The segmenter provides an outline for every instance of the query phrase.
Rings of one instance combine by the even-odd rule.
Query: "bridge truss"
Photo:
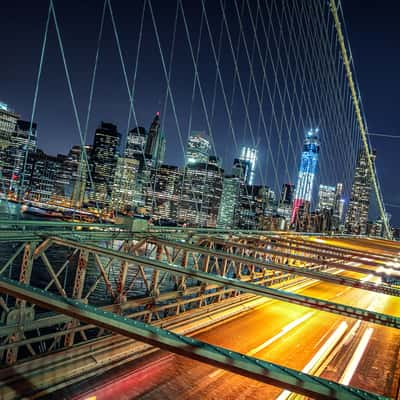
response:
[[[29,224],[17,223],[2,230],[0,245],[13,247],[0,269],[0,303],[2,314],[0,354],[4,363],[15,369],[34,357],[51,358],[56,350],[67,350],[109,338],[113,332],[159,347],[304,394],[319,398],[332,397],[333,391],[351,390],[275,365],[210,346],[203,353],[199,350],[204,344],[181,335],[153,328],[172,318],[185,317],[195,310],[210,309],[231,301],[257,296],[292,303],[326,312],[395,328],[400,328],[400,321],[398,317],[291,292],[285,289],[285,285],[303,280],[322,281],[364,290],[399,296],[398,288],[382,283],[378,285],[361,278],[370,275],[381,276],[377,269],[396,258],[389,246],[377,256],[347,249],[343,246],[321,244],[324,239],[288,234],[277,235],[271,232],[218,231],[186,229],[162,229],[132,232],[121,226],[92,225],[85,227],[63,223],[45,223],[42,230],[30,230]],[[346,277],[346,271],[357,272],[359,279]],[[364,398],[362,392],[354,392],[354,398]],[[189,343],[188,348],[182,349],[182,343]],[[174,340],[165,342],[164,337]]]

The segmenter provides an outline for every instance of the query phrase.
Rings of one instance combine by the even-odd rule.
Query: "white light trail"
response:
[[[359,364],[368,344],[370,339],[373,332],[373,328],[368,328],[365,332],[351,359],[344,372],[339,382],[340,383],[348,386]]]
[[[319,350],[307,364],[302,370],[303,373],[308,373],[311,371],[323,361],[337,344],[344,334],[348,327],[347,323],[343,321]],[[292,392],[285,390],[275,399],[278,400],[285,400],[289,397]]]
[[[309,312],[302,317],[290,323],[284,327],[282,329],[278,334],[272,337],[265,342],[253,349],[246,353],[246,355],[252,356],[257,353],[264,349],[270,345],[290,331],[311,317],[315,312]],[[209,375],[210,378],[214,378],[225,373],[225,371],[221,369],[218,369],[210,374]]]
[[[247,355],[253,356],[255,354],[259,352],[264,349],[277,340],[309,318],[314,314],[314,312],[310,312],[302,317],[290,323],[283,328],[282,329],[278,334],[269,339],[265,342],[253,349],[248,352]]]

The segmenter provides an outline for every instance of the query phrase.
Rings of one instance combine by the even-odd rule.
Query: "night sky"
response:
[[[400,28],[398,21],[400,6],[396,1],[352,0],[343,3],[345,17],[359,84],[370,132],[399,135],[400,51]],[[31,114],[34,89],[48,5],[47,0],[27,1],[15,0],[1,4],[0,38],[1,42],[0,81],[0,99],[28,120]],[[51,154],[67,153],[73,144],[80,143],[54,28],[51,23],[35,120],[38,124],[39,147]],[[55,0],[55,4],[62,34],[81,123],[85,120],[102,5],[101,0],[76,1]],[[101,120],[117,123],[121,133],[125,136],[129,111],[129,101],[109,16],[106,17],[92,111],[88,133],[88,144],[92,141],[94,130]],[[165,82],[149,13],[145,19],[137,83],[135,106],[138,123],[148,128],[155,112],[164,110]],[[112,2],[117,22],[130,86],[132,82],[141,12],[141,2],[116,0]],[[397,174],[397,162],[400,140],[373,136],[370,140],[377,151],[377,167],[386,203],[400,205],[399,178]],[[193,73],[189,73],[186,65],[189,55],[181,22],[176,38],[176,47],[183,51],[175,56],[173,87],[178,116],[189,115]],[[153,1],[162,46],[165,50],[165,63],[168,68],[171,25],[174,20],[176,1]],[[224,161],[224,167],[229,169],[232,159],[236,156],[232,141],[222,134],[225,122],[219,121],[217,111],[211,120],[217,131],[214,135],[217,151]],[[173,110],[168,103],[164,129],[167,134],[167,162],[180,165],[184,162],[179,136],[169,137],[169,132],[173,131]],[[193,1],[184,1],[190,29],[198,25],[199,15]],[[206,119],[194,111],[191,129],[207,131]],[[202,71],[207,71],[211,49],[201,49],[200,60]],[[244,123],[237,121],[239,145],[249,143],[249,133],[238,128]],[[215,75],[214,71],[208,80],[203,77],[204,91],[212,94]],[[394,225],[400,226],[400,208],[388,207]],[[290,168],[287,179],[296,179],[297,159]],[[188,125],[187,119],[181,125],[183,141],[187,137]],[[219,26],[219,19],[210,14],[210,25]],[[194,110],[201,109],[201,101],[197,92]],[[211,96],[206,96],[207,105],[211,103]],[[294,144],[301,149],[301,139]],[[219,99],[216,110],[223,105]],[[136,126],[132,119],[130,127]]]

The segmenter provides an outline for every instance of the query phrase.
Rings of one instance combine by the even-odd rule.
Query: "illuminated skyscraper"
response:
[[[346,233],[361,235],[366,234],[367,228],[368,215],[370,200],[370,196],[372,179],[368,165],[368,158],[365,151],[361,150],[358,156],[352,188],[350,200],[345,222],[345,229]],[[373,162],[375,158],[375,152],[371,156]]]
[[[188,139],[187,151],[186,156],[186,164],[207,163],[209,159],[210,146],[210,142],[205,133],[201,131],[197,132],[193,131]]]
[[[191,165],[190,163],[184,170],[177,218],[181,223],[185,223],[189,226],[216,227],[221,198],[223,187],[223,170],[215,165],[204,163],[198,163]]]
[[[317,208],[319,211],[326,210],[330,210],[334,211],[336,206],[336,187],[332,186],[324,185],[320,185],[319,187],[318,198],[318,203]]]
[[[102,121],[100,127],[96,129],[93,145],[91,158],[92,168],[92,176],[94,187],[94,192],[96,200],[103,204],[107,203],[112,193],[112,188],[119,149],[121,135],[118,133],[116,125]]]
[[[223,188],[221,197],[221,201],[218,214],[217,225],[218,228],[231,229],[235,227],[236,222],[240,204],[239,203],[240,198],[241,180],[239,177],[232,175],[228,176],[225,176],[223,182]]]
[[[130,211],[133,207],[135,192],[135,183],[137,174],[139,167],[139,161],[134,158],[118,157],[116,165],[112,189],[111,204],[114,211]]]
[[[242,149],[240,160],[248,161],[250,164],[250,170],[246,177],[245,178],[246,183],[252,186],[254,182],[255,168],[256,163],[257,159],[257,149],[252,148],[244,146]]]
[[[146,129],[140,126],[130,130],[127,136],[125,149],[124,153],[124,157],[127,158],[140,160],[140,161],[144,159],[144,155],[146,143],[147,135]]]
[[[318,135],[318,129],[314,129],[309,131],[306,135],[302,152],[299,172],[293,204],[291,223],[295,221],[299,208],[305,203],[311,204],[314,181],[317,168],[318,158],[320,146]]]
[[[163,164],[157,168],[152,169],[149,183],[146,189],[146,208],[154,219],[168,220],[171,222],[176,222],[179,202],[179,196],[181,192],[182,185],[183,171],[175,166]]]

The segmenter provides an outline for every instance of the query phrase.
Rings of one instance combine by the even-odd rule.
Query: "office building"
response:
[[[317,168],[320,146],[318,134],[318,129],[308,131],[304,142],[303,151],[301,157],[298,179],[297,181],[293,203],[291,223],[294,223],[298,212],[303,203],[308,203],[307,207],[303,207],[303,214],[309,210],[309,205],[311,204],[315,177]]]
[[[336,187],[327,185],[322,185],[322,183],[319,187],[318,196],[318,201],[317,210],[321,211],[324,210],[332,210],[332,212],[334,212],[336,208],[337,203],[336,192]]]
[[[190,135],[188,139],[186,155],[186,164],[205,163],[209,162],[210,142],[205,132],[201,131],[193,131]]]
[[[65,187],[68,183],[68,179],[63,172],[63,167],[66,156],[62,155],[53,156],[45,154],[42,150],[38,149],[33,152],[29,152],[28,157],[26,175],[26,189],[25,198],[31,200],[43,202],[62,203],[65,195]]]
[[[145,149],[146,145],[147,137],[147,130],[143,127],[136,127],[129,131],[127,137],[124,153],[124,157],[127,158],[136,159],[140,161],[144,160]]]
[[[190,164],[184,168],[182,184],[180,195],[177,219],[181,223],[191,226],[210,227],[216,227],[222,192],[223,184],[223,170],[215,165],[206,163],[198,163],[196,164]]]
[[[218,214],[217,225],[218,228],[231,229],[236,227],[239,209],[239,204],[241,183],[241,179],[233,175],[225,176],[223,180],[223,188],[221,197],[221,201]]]
[[[137,159],[124,157],[118,157],[112,187],[111,206],[112,210],[116,213],[120,212],[123,213],[131,212],[134,208],[134,204],[137,174],[139,169],[139,162]]]
[[[235,158],[234,161],[232,170],[232,174],[237,177],[243,180],[247,185],[250,180],[251,167],[251,163],[250,160],[243,160],[239,158]]]
[[[148,132],[145,149],[145,155],[148,160],[151,160],[151,165],[155,167],[159,166],[163,163],[165,154],[166,146],[166,141],[164,136],[160,129],[160,114],[161,113],[157,112],[152,122]]]
[[[26,168],[25,164],[28,156],[28,152],[36,150],[37,141],[37,125],[33,122],[21,120],[18,115],[14,112],[4,103],[0,103],[0,175],[1,181],[0,190],[10,196],[16,198],[23,196],[25,186],[25,176],[24,172]]]
[[[117,129],[116,125],[109,123],[101,122],[100,128],[96,129],[93,145],[91,159],[92,173],[92,177],[94,188],[91,188],[90,196],[92,200],[96,200],[100,205],[104,206],[109,203],[111,194],[119,150],[121,136]]]
[[[346,233],[353,234],[362,235],[366,234],[369,208],[372,179],[368,162],[368,155],[363,148],[359,153],[357,161],[348,209],[345,222],[345,229]],[[374,151],[370,156],[373,163],[376,156]]]
[[[245,181],[248,185],[252,185],[254,183],[255,169],[256,164],[257,160],[257,149],[249,147],[244,146],[242,149],[241,153],[240,160],[248,161],[250,165],[249,170],[245,177]]]
[[[293,184],[286,183],[282,185],[281,195],[280,196],[280,200],[277,209],[277,214],[285,219],[283,223],[282,220],[279,220],[280,225],[280,229],[284,229],[288,228],[291,217],[292,209],[292,204],[294,193],[295,188]]]
[[[177,215],[180,193],[182,186],[182,182],[183,172],[178,167],[164,164],[157,168],[152,169],[151,174],[150,182],[147,186],[146,195],[146,208],[154,220],[162,220],[162,223],[175,223],[177,219]]]

